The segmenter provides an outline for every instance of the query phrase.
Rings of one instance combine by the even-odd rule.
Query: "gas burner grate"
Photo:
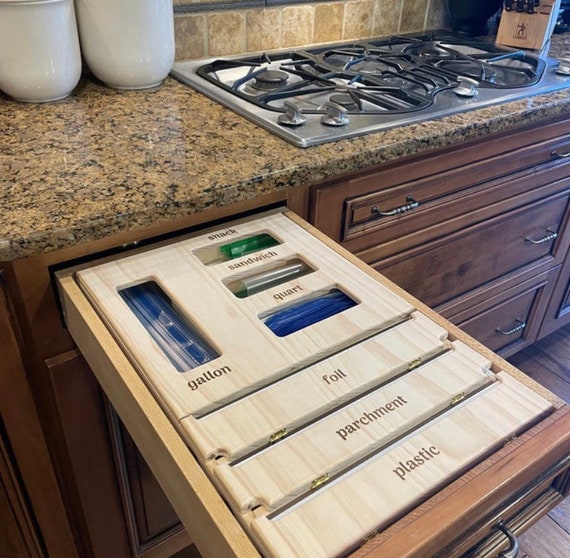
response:
[[[216,60],[199,68],[198,73],[201,77],[255,105],[272,111],[286,112],[285,100],[299,103],[299,109],[311,114],[326,113],[325,100],[317,102],[314,97],[326,94],[326,102],[340,89],[353,91],[352,101],[342,105],[349,113],[364,113],[377,114],[414,112],[430,106],[440,91],[454,88],[460,78],[466,77],[477,81],[479,86],[499,89],[528,87],[538,82],[544,70],[544,62],[521,51],[507,52],[496,47],[478,42],[450,40],[445,37],[439,40],[434,37],[418,38],[396,37],[386,40],[350,44],[339,47],[303,50],[272,55],[265,53],[260,56],[234,61]]]

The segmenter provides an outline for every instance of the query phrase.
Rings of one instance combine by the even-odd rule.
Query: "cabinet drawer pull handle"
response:
[[[496,332],[502,335],[509,336],[521,331],[527,326],[526,322],[516,319],[515,321],[519,324],[515,326],[515,327],[509,330],[505,331],[503,331],[500,327],[496,328]]]
[[[558,233],[553,231],[547,230],[547,235],[537,240],[532,239],[528,237],[525,237],[525,241],[535,245],[544,243],[548,242],[557,238],[558,234]]]
[[[376,206],[371,207],[371,214],[384,217],[397,215],[411,210],[419,206],[419,202],[415,200],[411,194],[406,197],[406,201],[410,203],[387,211],[382,211]]]
[[[505,534],[508,539],[510,544],[509,548],[499,554],[497,558],[516,558],[519,551],[519,544],[518,540],[515,536],[506,526],[501,520],[496,527]]]
[[[564,152],[566,153],[561,153],[555,149],[556,150],[551,151],[551,156],[556,159],[565,159],[570,158],[570,151]]]

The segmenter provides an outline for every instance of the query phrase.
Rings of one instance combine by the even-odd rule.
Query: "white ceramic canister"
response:
[[[17,100],[29,102],[45,102],[57,100],[68,96],[78,83],[81,76],[81,58],[73,0],[0,0],[0,89],[10,96]]]
[[[168,74],[174,62],[174,24],[172,0],[75,0],[81,47],[85,61],[94,75],[110,87],[121,89],[142,89],[158,86]]]

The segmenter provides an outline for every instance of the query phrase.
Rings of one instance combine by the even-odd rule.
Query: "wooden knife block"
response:
[[[514,10],[508,11],[504,9],[502,13],[500,23],[495,44],[525,49],[540,50],[550,38],[559,9],[560,0],[544,0],[535,9],[535,13],[518,12]]]

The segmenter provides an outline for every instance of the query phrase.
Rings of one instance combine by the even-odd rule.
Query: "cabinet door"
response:
[[[570,254],[567,254],[564,264],[560,273],[552,296],[543,321],[538,337],[541,338],[563,326],[570,323]],[[566,234],[570,236],[570,225],[567,225],[568,231]]]
[[[1,363],[6,367],[0,366],[0,557],[5,558],[38,558],[44,555],[34,528],[34,519],[28,504],[25,488],[20,480],[21,474],[17,469],[15,456],[7,434],[7,424],[18,423],[20,418],[14,405],[9,406],[9,397],[18,401],[19,392],[18,387],[24,390],[25,386],[19,373],[22,369],[15,333],[9,321],[9,306],[3,290],[0,285],[0,345]],[[27,431],[23,430],[17,433],[22,437]]]
[[[39,543],[34,535],[32,519],[25,503],[25,496],[17,480],[17,474],[11,459],[7,441],[4,436],[3,426],[0,419],[0,557],[5,558],[40,558],[43,554],[40,549]]]
[[[47,555],[51,558],[77,558],[76,550],[42,428],[24,366],[21,335],[15,324],[13,308],[8,296],[3,274],[0,269],[0,443],[0,488],[10,503],[11,511],[0,505],[0,518],[1,530],[0,556],[11,556],[12,551],[23,543],[30,558]],[[7,549],[1,547],[5,542]],[[5,522],[3,512],[7,514]]]
[[[173,553],[190,544],[190,540],[176,514],[150,469],[112,407],[108,402],[108,408],[113,445],[126,516],[127,526],[136,555],[155,558],[170,557]]]
[[[128,437],[120,428],[118,422],[112,421],[110,430],[107,419],[107,403],[85,360],[75,350],[47,362],[65,440],[65,448],[57,448],[66,469],[62,476],[75,512],[75,518],[86,554],[95,558],[126,558],[144,556],[150,558],[167,558],[191,543],[157,483]]]

